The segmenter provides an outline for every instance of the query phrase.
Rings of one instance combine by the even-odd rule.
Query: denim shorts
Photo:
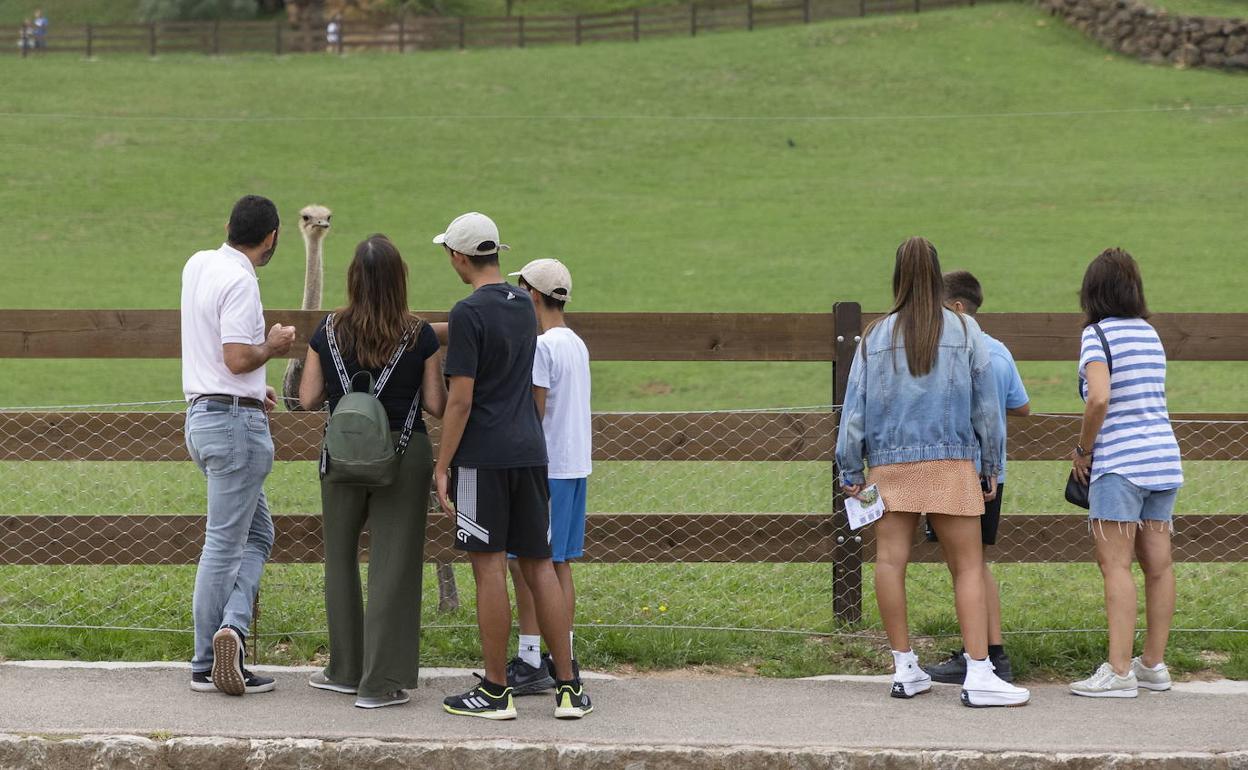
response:
[[[1158,491],[1145,489],[1137,486],[1119,474],[1106,474],[1091,482],[1089,494],[1090,518],[1109,521],[1128,522],[1154,521],[1171,522],[1178,489]]]

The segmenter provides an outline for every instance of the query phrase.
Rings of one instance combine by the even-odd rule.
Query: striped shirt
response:
[[[1139,488],[1157,491],[1175,489],[1183,484],[1179,448],[1170,423],[1165,396],[1166,356],[1159,337],[1151,325],[1139,318],[1107,318],[1099,323],[1112,353],[1111,393],[1107,415],[1093,447],[1092,480],[1111,473],[1121,475]],[[1087,400],[1086,365],[1091,362],[1107,362],[1105,350],[1094,329],[1090,326],[1083,330],[1079,368],[1080,392]]]

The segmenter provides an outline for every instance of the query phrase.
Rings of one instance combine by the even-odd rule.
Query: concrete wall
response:
[[[1248,19],[1230,19],[1178,15],[1167,13],[1137,0],[1036,0],[1041,7],[1087,33],[1109,49],[1147,61],[1189,67],[1207,67],[1248,72]]]

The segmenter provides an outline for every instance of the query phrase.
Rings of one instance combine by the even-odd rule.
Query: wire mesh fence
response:
[[[833,466],[837,411],[826,406],[748,411],[595,414],[595,467],[589,483],[589,517],[585,562],[578,566],[578,626],[706,631],[739,629],[806,634],[879,634],[880,627],[871,590],[871,531],[849,532],[834,513]],[[188,634],[191,627],[190,599],[206,501],[204,480],[187,458],[175,403],[112,411],[100,406],[0,412],[0,627],[109,629]],[[1002,589],[1004,626],[1009,634],[1104,628],[1102,591],[1084,515],[1064,502],[1065,456],[1079,427],[1077,416],[1045,415],[1012,421],[1000,543],[987,551]],[[1180,593],[1175,627],[1248,632],[1248,515],[1248,421],[1201,417],[1175,420],[1188,480],[1179,498],[1174,538]],[[324,635],[318,485],[315,465],[324,415],[279,413],[272,422],[278,460],[266,485],[279,539],[263,579],[258,633],[268,638]],[[423,610],[426,629],[472,626],[471,576],[452,549],[449,519],[431,515]],[[940,636],[956,632],[950,585],[936,546],[918,542],[911,567],[910,612],[915,633]],[[861,596],[835,596],[834,568],[847,541],[862,554]],[[447,583],[434,575],[438,563],[453,563],[459,608],[446,607]],[[861,607],[861,618],[850,623],[836,607],[852,600]]]

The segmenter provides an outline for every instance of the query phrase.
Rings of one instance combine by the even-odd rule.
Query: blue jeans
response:
[[[263,567],[270,553],[274,538],[274,527],[263,491],[263,483],[272,468],[274,452],[267,415],[260,410],[213,402],[201,401],[188,409],[185,430],[187,450],[207,479],[207,522],[205,540],[197,570],[193,598],[195,636],[192,671],[208,672],[213,664],[212,635],[227,624],[248,634]]]

